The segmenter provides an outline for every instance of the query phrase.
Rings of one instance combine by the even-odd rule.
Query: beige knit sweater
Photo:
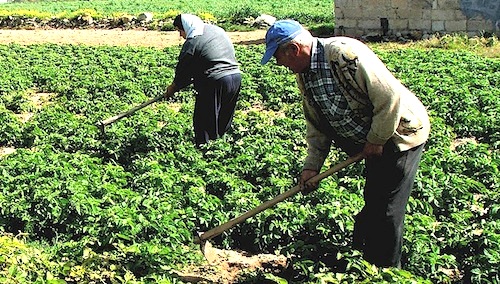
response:
[[[373,105],[373,114],[371,118],[371,127],[366,138],[370,143],[384,145],[390,138],[400,151],[406,151],[425,142],[429,136],[430,124],[427,112],[421,101],[394,76],[372,50],[365,44],[355,39],[346,37],[334,37],[326,39],[320,39],[324,45],[326,59],[330,64],[333,74],[340,74],[334,78],[347,99],[352,110],[363,120],[370,119],[362,115],[371,112],[367,109]],[[306,114],[307,131],[306,138],[308,145],[308,154],[305,160],[304,169],[320,170],[329,152],[332,143],[331,136],[320,131],[321,125],[329,122],[319,119],[319,110],[314,109],[304,98],[303,107]],[[297,75],[298,86],[304,96],[305,91],[304,84]]]

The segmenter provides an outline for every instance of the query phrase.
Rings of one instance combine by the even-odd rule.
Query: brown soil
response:
[[[77,44],[95,46],[100,46],[104,45],[113,46],[136,46],[162,48],[175,45],[180,45],[183,41],[178,32],[172,31],[165,32],[159,31],[131,30],[114,29],[110,30],[82,29],[36,29],[32,30],[0,30],[0,44],[4,44],[15,43],[24,45],[48,43],[63,44]],[[234,44],[255,44],[262,43],[265,36],[265,30],[257,30],[248,32],[227,32]]]
[[[246,273],[257,271],[276,274],[283,271],[287,265],[287,259],[284,255],[264,254],[251,255],[243,251],[223,250],[215,248],[207,241],[205,249],[201,248],[206,258],[206,265],[191,267],[186,267],[180,271],[173,271],[182,281],[193,283],[207,283],[230,284],[238,283],[243,278]]]

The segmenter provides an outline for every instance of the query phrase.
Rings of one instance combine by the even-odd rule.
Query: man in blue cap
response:
[[[380,267],[401,267],[402,237],[406,207],[426,140],[430,131],[430,123],[426,109],[417,97],[397,80],[370,48],[356,39],[346,37],[316,38],[299,23],[292,20],[278,20],[270,27],[266,35],[266,50],[261,62],[265,64],[274,56],[278,65],[284,66],[296,73],[298,86],[303,98],[303,109],[306,120],[306,138],[308,149],[299,183],[307,193],[317,188],[318,184],[311,184],[306,181],[318,174],[330,150],[333,143],[351,156],[360,153],[365,159],[365,178],[364,197],[365,205],[356,217],[353,235],[353,247],[362,250],[366,260]]]

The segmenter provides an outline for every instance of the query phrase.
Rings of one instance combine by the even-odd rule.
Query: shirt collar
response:
[[[320,49],[318,43],[318,39],[314,37],[311,49],[311,53],[310,58],[311,58],[310,63],[310,65],[307,71],[305,72],[311,72],[316,73],[319,66],[318,65],[318,57],[320,53]]]

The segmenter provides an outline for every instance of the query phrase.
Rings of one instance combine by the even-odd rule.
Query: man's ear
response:
[[[294,42],[292,42],[288,47],[288,52],[289,52],[295,56],[298,56],[300,52],[300,45],[298,43]]]

